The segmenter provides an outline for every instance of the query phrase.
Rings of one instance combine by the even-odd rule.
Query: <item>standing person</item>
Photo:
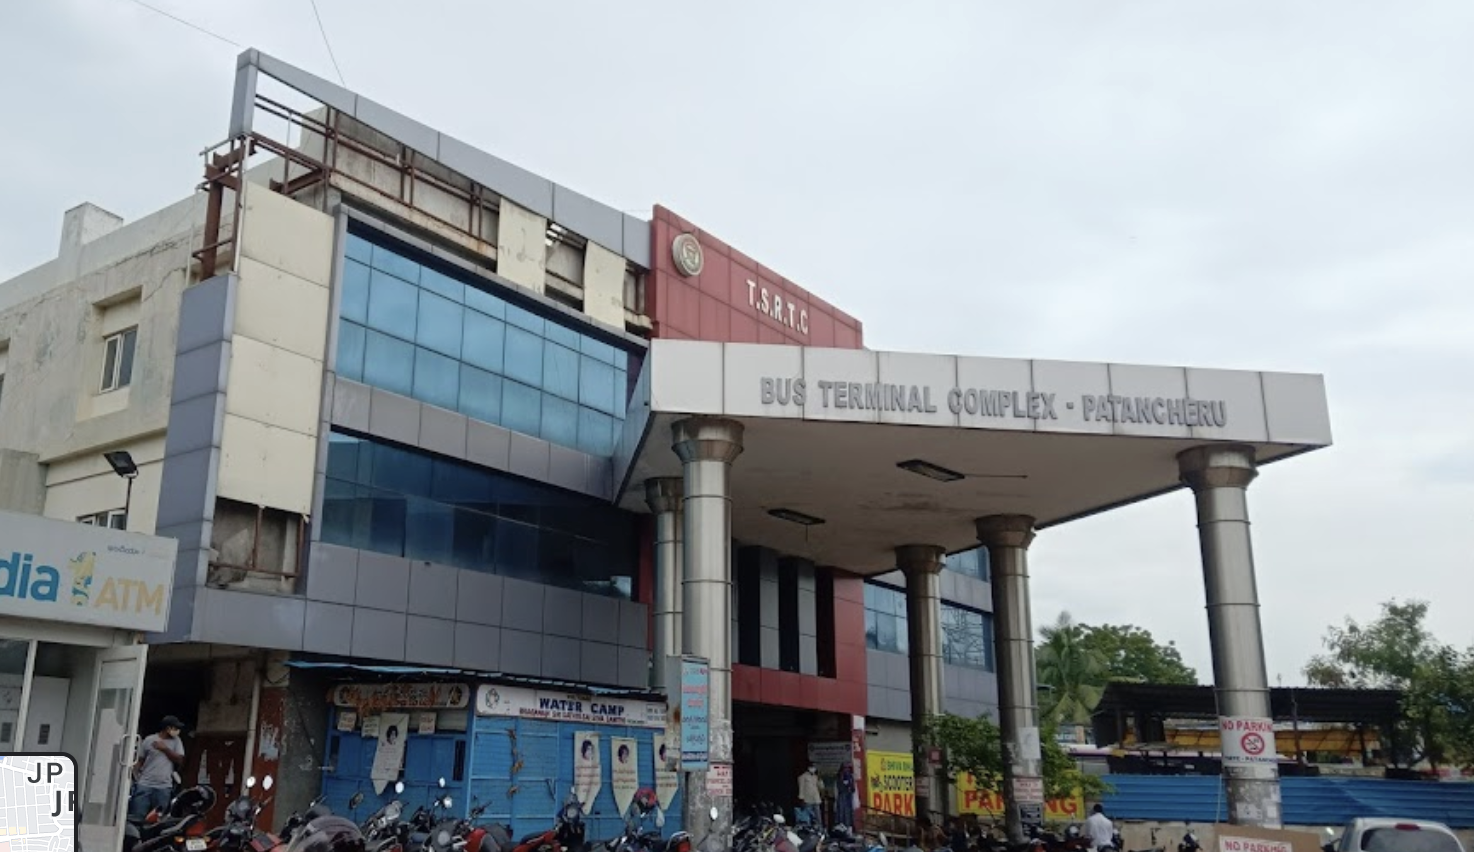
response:
[[[1085,822],[1085,834],[1092,850],[1103,850],[1113,848],[1113,822],[1105,816],[1102,804],[1097,804],[1092,808],[1092,813]]]
[[[168,807],[174,786],[173,775],[183,762],[185,752],[181,736],[183,725],[177,717],[170,715],[161,720],[159,733],[148,735],[140,744],[134,768],[134,783],[130,805],[130,819],[141,820],[154,808],[163,809]]]
[[[796,813],[796,821],[800,824],[817,824],[819,819],[819,810],[822,800],[819,781],[814,763],[810,763],[805,772],[798,777],[798,797],[800,805]],[[803,818],[799,819],[800,814]]]
[[[856,793],[856,786],[853,771],[853,765],[849,762],[845,762],[840,765],[836,778],[835,824],[853,828],[854,824],[854,801]]]

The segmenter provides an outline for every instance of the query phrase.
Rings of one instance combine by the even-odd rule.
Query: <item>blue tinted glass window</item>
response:
[[[418,289],[413,285],[375,269],[371,274],[368,314],[368,323],[370,327],[406,340],[414,340],[418,313]]]
[[[610,416],[586,407],[580,407],[579,415],[577,448],[592,455],[612,455],[616,437],[614,419]]]
[[[579,349],[582,335],[576,331],[555,321],[549,320],[546,324],[544,335],[549,341],[571,348],[576,351]]]
[[[941,606],[941,624],[944,661],[950,664],[994,671],[994,641],[991,616],[987,614],[943,602]]]
[[[904,592],[872,583],[866,583],[864,597],[867,646],[877,650],[905,654],[909,650],[908,622],[905,612],[905,599]]]
[[[540,435],[542,392],[526,385],[512,381],[504,381],[501,412],[502,418],[502,425],[509,429],[531,435]]]
[[[615,384],[616,372],[613,367],[588,356],[582,356],[580,368],[580,385],[579,400],[582,404],[611,414],[614,410]]]
[[[341,314],[343,319],[363,324],[367,322],[368,314],[370,270],[367,265],[350,260],[344,263]]]
[[[345,246],[345,256],[366,264],[371,263],[372,251],[372,244],[362,237],[354,234],[348,234]]]
[[[433,460],[430,455],[383,443],[364,441],[362,445],[372,450],[373,456],[371,479],[364,484],[402,496],[428,496],[432,489]]]
[[[542,415],[540,435],[546,440],[565,446],[577,447],[578,443],[579,406],[574,402],[545,393],[542,402]]]
[[[468,286],[465,293],[465,302],[467,306],[489,316],[504,319],[506,311],[506,304],[500,297],[476,287]]]
[[[462,359],[467,363],[482,369],[499,373],[503,372],[505,337],[505,323],[498,319],[491,318],[474,311],[465,311],[462,351]]]
[[[422,288],[435,293],[457,303],[461,303],[465,301],[466,286],[458,280],[425,266],[420,273],[420,283]]]
[[[591,337],[583,336],[579,343],[581,352],[598,360],[613,365],[615,364],[615,347]]]
[[[459,360],[462,356],[462,340],[464,307],[438,295],[422,291],[420,295],[418,323],[416,342],[420,345]]]
[[[458,410],[470,417],[491,423],[500,423],[503,388],[503,379],[491,373],[463,364],[460,369],[460,382]]]
[[[405,556],[411,559],[422,560],[450,565],[453,557],[454,505],[420,498],[410,498],[407,503],[405,542]]]
[[[338,347],[336,355],[336,373],[346,378],[357,381],[362,380],[366,341],[366,333],[363,327],[353,323],[342,322],[338,330]]]
[[[507,322],[514,326],[530,332],[540,337],[544,337],[547,323],[545,319],[523,308],[509,304],[506,308]]]
[[[457,407],[459,400],[459,384],[460,364],[454,359],[420,348],[415,354],[413,396],[430,404],[453,410]]]
[[[625,419],[629,381],[626,365],[640,363],[627,351],[582,329],[576,320],[551,309],[548,317],[516,301],[517,297],[471,271],[424,260],[412,250],[391,247],[392,241],[356,226],[346,241],[337,358],[339,375],[547,439],[590,453],[611,454]],[[574,404],[545,404],[544,397]]]
[[[374,245],[371,264],[375,269],[383,271],[412,283],[419,284],[419,277],[420,265],[413,260],[401,254],[397,251],[380,245]]]
[[[543,389],[549,393],[577,403],[579,397],[579,383],[580,355],[573,350],[550,341],[544,344]]]
[[[545,342],[543,338],[526,330],[509,324],[506,330],[504,376],[535,387],[541,386],[543,377],[543,349]]]
[[[406,396],[411,395],[413,388],[415,349],[410,343],[370,330],[367,334],[363,372],[363,380],[366,384]]]

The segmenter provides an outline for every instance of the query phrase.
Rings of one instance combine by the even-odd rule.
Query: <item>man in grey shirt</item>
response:
[[[142,821],[153,808],[166,809],[170,801],[174,784],[173,775],[182,764],[185,753],[181,738],[182,722],[171,714],[162,720],[159,733],[150,735],[142,740],[134,768],[134,786],[130,803],[130,819]]]

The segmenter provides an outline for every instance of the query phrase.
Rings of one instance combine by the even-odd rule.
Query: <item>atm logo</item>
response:
[[[0,558],[0,597],[41,603],[70,605],[114,612],[123,612],[163,614],[165,587],[161,584],[149,584],[138,580],[98,576],[97,552],[82,552],[69,559],[67,565],[70,583],[69,594],[65,600],[60,599],[62,575],[59,569],[43,562],[33,553],[12,551],[8,559]]]

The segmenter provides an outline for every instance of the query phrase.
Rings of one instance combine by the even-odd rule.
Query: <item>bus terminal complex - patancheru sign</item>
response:
[[[1057,393],[953,387],[943,391],[928,385],[873,382],[864,383],[822,380],[811,383],[805,378],[780,378],[764,377],[760,379],[761,403],[804,407],[816,393],[821,408],[830,409],[936,413],[943,404],[954,414],[988,418],[1014,418],[1038,421],[1059,420]],[[1226,401],[1176,397],[1083,394],[1062,402],[1067,411],[1078,407],[1084,422],[1153,424],[1157,425],[1225,428],[1229,421]]]

